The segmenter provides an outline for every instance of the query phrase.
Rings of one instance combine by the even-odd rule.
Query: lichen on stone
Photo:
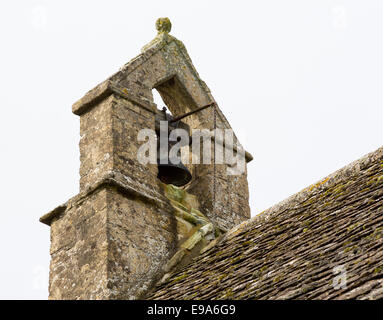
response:
[[[158,18],[156,21],[156,28],[159,34],[160,33],[169,33],[171,30],[172,25],[169,18],[165,17],[161,18]]]

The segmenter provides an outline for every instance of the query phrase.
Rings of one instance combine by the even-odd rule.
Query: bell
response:
[[[166,106],[162,110],[162,117],[157,119],[156,125],[156,129],[157,137],[163,136],[167,137],[168,147],[161,150],[160,139],[158,139],[157,150],[158,179],[166,184],[172,184],[178,187],[185,185],[192,180],[192,176],[190,172],[180,160],[180,159],[174,156],[169,156],[169,151],[171,148],[178,140],[172,141],[169,138],[169,130],[177,129],[181,121],[177,121],[172,124],[170,121],[174,118],[166,112]],[[159,125],[159,121],[164,121],[168,121],[168,126],[161,131],[161,126]],[[160,161],[163,156],[165,161]]]
[[[172,184],[178,187],[185,185],[192,180],[192,176],[190,172],[181,161],[176,165],[172,163],[171,159],[169,159],[169,163],[165,164],[161,164],[158,156],[157,160],[158,166],[158,177],[163,183],[168,184]]]

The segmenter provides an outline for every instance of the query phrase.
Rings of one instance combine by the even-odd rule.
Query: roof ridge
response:
[[[356,160],[335,171],[324,178],[295,193],[283,200],[258,214],[250,219],[243,222],[234,227],[227,232],[221,241],[232,238],[243,231],[258,223],[261,223],[266,221],[276,213],[280,213],[289,208],[290,208],[293,203],[299,204],[315,195],[321,191],[348,179],[352,176],[357,175],[360,171],[364,170],[378,159],[383,159],[383,146],[376,150],[367,154]]]

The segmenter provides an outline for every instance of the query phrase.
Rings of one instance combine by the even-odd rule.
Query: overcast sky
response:
[[[157,17],[168,16],[173,25],[171,34],[183,41],[202,79],[207,83],[220,107],[245,147],[255,157],[248,167],[252,215],[256,214],[382,145],[383,88],[383,0],[340,0],[164,1],[68,1],[8,1],[0,3],[1,58],[0,63],[0,96],[1,110],[0,127],[1,173],[0,196],[0,299],[46,299],[49,264],[49,227],[38,222],[39,217],[78,193],[79,173],[79,118],[71,113],[72,104],[138,54],[141,48],[156,35],[154,24]]]

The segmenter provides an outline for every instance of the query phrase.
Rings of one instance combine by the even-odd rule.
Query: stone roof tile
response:
[[[158,285],[147,298],[152,299],[376,299],[383,298],[383,148],[381,148],[294,195],[250,220],[244,222],[231,230],[214,246],[197,257],[189,264],[170,276],[167,281]]]

